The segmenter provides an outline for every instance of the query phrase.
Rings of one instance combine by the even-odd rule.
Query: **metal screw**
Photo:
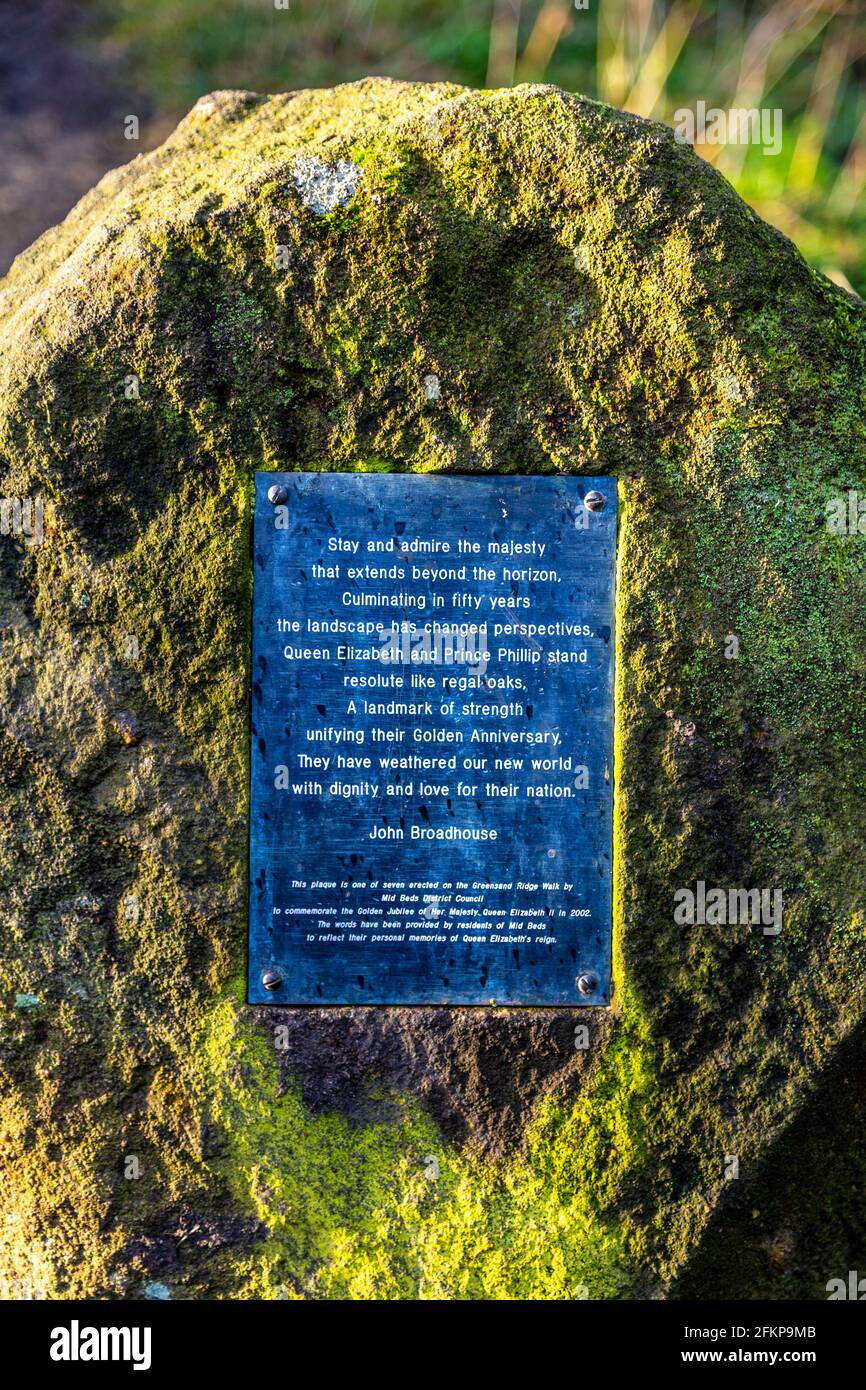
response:
[[[275,991],[283,984],[283,977],[280,971],[272,968],[265,971],[262,976],[262,984],[265,989],[269,991]]]
[[[284,505],[288,500],[288,489],[285,485],[274,484],[268,490],[267,496],[269,501],[275,506]]]
[[[590,971],[579,976],[576,982],[578,990],[584,995],[590,995],[596,992],[599,984],[599,976],[594,972]]]
[[[596,490],[592,490],[584,496],[584,504],[587,510],[594,513],[600,512],[604,508],[606,501],[604,494]]]

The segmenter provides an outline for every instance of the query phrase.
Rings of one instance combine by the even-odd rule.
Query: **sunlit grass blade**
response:
[[[654,42],[642,63],[635,81],[624,102],[624,109],[648,117],[652,115],[665,94],[671,73],[701,9],[700,0],[674,0]]]
[[[560,39],[572,26],[572,12],[567,0],[552,0],[542,6],[522,53],[517,71],[518,79],[522,81],[539,81],[543,79]]]
[[[866,188],[866,111],[864,111],[852,140],[844,162],[828,197],[828,207],[836,214],[848,215],[854,211]]]
[[[599,97],[613,105],[621,107],[626,99],[632,80],[626,45],[626,24],[628,9],[628,0],[608,0],[599,7],[597,57],[597,81]]]
[[[512,85],[515,77],[521,6],[521,0],[495,0],[490,29],[490,42],[486,84],[487,88],[507,87]]]
[[[831,34],[824,41],[816,69],[808,105],[801,120],[795,145],[787,173],[787,183],[791,189],[801,194],[810,192],[815,185],[826,132],[830,123],[842,80],[852,56],[852,30],[846,29],[837,35]]]

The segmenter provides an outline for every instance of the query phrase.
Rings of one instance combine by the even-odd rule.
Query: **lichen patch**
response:
[[[295,186],[304,204],[317,214],[323,215],[331,213],[351,200],[358,188],[362,175],[362,169],[350,161],[342,159],[333,164],[327,164],[315,156],[304,156],[295,161],[292,172]]]

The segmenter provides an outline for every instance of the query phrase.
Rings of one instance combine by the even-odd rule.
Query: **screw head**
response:
[[[599,977],[595,972],[589,971],[579,976],[576,982],[580,993],[587,996],[596,992],[599,984]]]
[[[264,971],[262,978],[262,986],[269,991],[275,991],[283,984],[283,976],[279,970],[272,968]]]
[[[274,506],[283,505],[288,501],[288,489],[283,485],[275,484],[268,488],[267,495],[268,499]]]
[[[606,499],[603,493],[597,490],[591,490],[584,496],[584,504],[587,510],[594,513],[600,512],[606,504]]]

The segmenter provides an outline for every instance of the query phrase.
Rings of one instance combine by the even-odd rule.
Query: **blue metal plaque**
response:
[[[567,1006],[608,1003],[610,980],[613,759],[613,654],[616,488],[612,478],[262,472],[255,481],[251,797],[249,1000],[254,1003],[314,1005],[489,1004]]]

